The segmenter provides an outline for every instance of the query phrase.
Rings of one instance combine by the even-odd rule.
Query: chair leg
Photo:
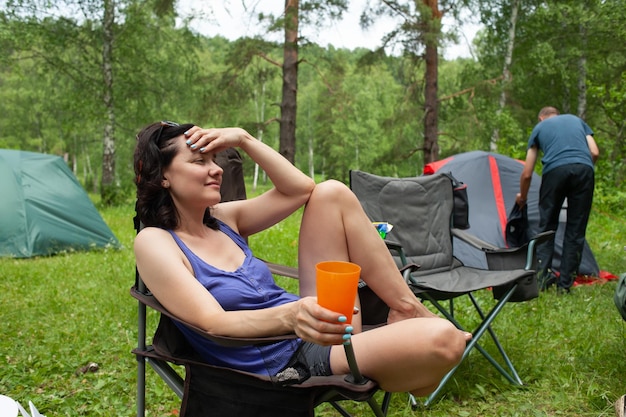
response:
[[[138,369],[137,376],[137,417],[145,417],[145,380],[146,382],[145,373],[146,368],[145,365],[145,361],[143,357],[137,356]]]
[[[514,291],[517,286],[515,285],[503,296],[487,315],[484,314],[472,294],[468,294],[479,314],[481,316],[482,322],[479,326],[473,333],[473,337],[467,345],[464,352],[460,363],[448,372],[442,379],[440,383],[434,392],[430,394],[424,402],[424,406],[428,406],[435,399],[463,361],[475,347],[508,381],[515,385],[521,385],[523,384],[518,374],[508,356],[499,342],[497,337],[491,328],[491,324],[500,312]],[[477,343],[482,336],[487,330],[492,338],[509,370],[507,371],[483,348]],[[449,320],[459,329],[464,330],[463,328],[447,310],[436,300],[426,294],[421,294],[427,299]]]
[[[491,328],[490,324],[493,319],[491,319],[486,327],[488,332],[489,332],[493,341],[501,355],[510,372],[510,374],[501,367],[499,363],[494,360],[483,348],[478,345],[476,347],[499,371],[510,382],[515,385],[523,385],[522,381],[513,365],[492,328]],[[484,323],[486,318],[475,298],[472,294],[469,294],[471,300]],[[514,289],[507,295],[505,295],[507,300],[514,291]]]
[[[136,357],[138,365],[137,378],[137,417],[145,417],[145,392],[146,372],[145,358],[138,355]],[[138,349],[144,351],[146,348],[146,307],[147,306],[138,301]],[[141,286],[143,291],[145,291],[145,286],[140,279],[138,281]]]
[[[385,417],[390,403],[391,393],[387,392],[386,391],[381,405],[376,401],[374,397],[368,398],[367,402],[370,408],[376,417]],[[350,413],[343,408],[338,402],[330,402],[330,403],[334,409],[340,413],[344,417],[353,417]]]
[[[330,401],[331,406],[337,411],[344,417],[352,417],[343,407],[336,402],[332,401],[331,403]]]
[[[383,414],[384,415],[386,416],[391,402],[392,393],[390,392],[385,392],[383,400],[381,404],[381,406]]]
[[[157,374],[161,377],[177,396],[182,400],[184,393],[184,380],[167,362],[156,359],[150,358],[145,359],[151,366]]]
[[[344,345],[344,349],[350,369],[350,378],[353,383],[360,384],[368,380],[361,374],[357,364],[353,348],[351,342],[346,342]],[[376,417],[385,417],[386,413],[385,409],[380,406],[372,396],[367,401],[369,405]],[[333,407],[345,417],[352,417],[343,408],[334,402],[332,402]],[[384,400],[388,401],[386,392]]]

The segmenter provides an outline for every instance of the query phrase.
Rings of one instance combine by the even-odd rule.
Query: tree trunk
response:
[[[425,38],[425,59],[426,63],[425,84],[425,94],[424,135],[424,165],[437,160],[439,156],[438,139],[438,41],[440,33],[440,25],[442,14],[439,10],[437,0],[424,0],[424,4],[430,8],[431,12],[430,16],[425,18],[424,27],[428,29]]]
[[[254,95],[254,101],[256,112],[256,117],[257,129],[256,136],[259,141],[263,143],[263,137],[264,129],[263,125],[265,118],[265,105],[266,83],[265,78],[261,82],[262,85],[260,97],[256,89],[255,88]],[[256,162],[254,166],[253,185],[253,190],[257,189],[258,178],[259,172],[259,166]]]
[[[295,163],[296,137],[297,85],[298,57],[298,19],[299,7],[298,0],[285,0],[285,31],[283,69],[282,99],[281,108],[280,128],[279,151],[284,157],[292,163]]]
[[[581,44],[582,46],[580,56],[578,60],[578,105],[577,114],[580,118],[585,119],[587,107],[587,96],[586,94],[587,90],[586,85],[587,63],[586,56],[587,34],[584,26],[580,24],[579,31],[581,38]]]
[[[511,16],[509,24],[509,28],[507,45],[507,49],[504,62],[502,77],[502,85],[499,102],[499,106],[496,112],[496,116],[500,116],[506,104],[507,92],[511,78],[510,67],[511,69],[512,58],[515,42],[516,25],[519,7],[519,0],[512,0],[511,11]],[[497,145],[499,138],[499,130],[497,125],[492,134],[490,145],[490,150],[493,152],[497,152]],[[499,123],[499,117],[497,117],[496,123]]]
[[[113,32],[115,16],[115,0],[105,0],[104,5],[103,28],[103,44],[102,61],[104,89],[103,99],[107,118],[104,127],[103,148],[102,177],[102,183],[101,192],[102,202],[106,205],[114,204],[115,196],[115,141],[114,137],[115,121],[115,116],[113,104],[113,79],[112,60],[114,36]]]

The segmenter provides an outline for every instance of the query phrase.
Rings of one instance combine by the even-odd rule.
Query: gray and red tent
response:
[[[500,154],[481,151],[474,151],[455,155],[426,165],[424,175],[440,172],[451,172],[454,177],[467,185],[469,201],[469,219],[470,227],[467,232],[487,242],[500,247],[507,247],[505,234],[508,215],[513,207],[516,195],[519,191],[519,181],[524,162]],[[539,232],[539,223],[538,200],[541,176],[534,172],[527,202],[527,208],[529,232],[531,236]],[[486,261],[482,252],[459,240],[454,241],[454,255],[467,266],[487,268]],[[598,265],[592,252],[586,241],[578,274],[585,276],[599,277],[600,273]],[[563,209],[555,240],[555,252],[552,267],[558,272],[562,247],[566,213]]]

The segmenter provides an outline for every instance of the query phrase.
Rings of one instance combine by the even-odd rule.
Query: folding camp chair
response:
[[[418,270],[406,273],[405,278],[416,296],[429,301],[448,319],[459,328],[463,329],[454,310],[454,299],[463,295],[468,295],[478,315],[480,322],[464,352],[463,359],[475,348],[508,380],[515,385],[522,385],[521,379],[499,341],[491,325],[496,317],[508,302],[523,301],[537,297],[538,293],[534,261],[535,246],[551,237],[553,232],[542,234],[522,248],[500,249],[479,240],[451,227],[454,202],[452,181],[448,176],[440,174],[422,177],[402,178],[382,177],[360,171],[351,171],[350,176],[351,187],[371,220],[389,222],[394,227],[387,243],[398,265],[416,264],[420,266]],[[465,266],[453,256],[453,236],[466,240],[486,253],[490,270],[484,270]],[[497,301],[488,313],[484,313],[473,292],[491,287]],[[478,343],[486,332],[490,335],[506,366],[501,365]],[[427,406],[439,393],[457,369],[458,365],[442,379],[439,386],[423,403]],[[449,308],[444,307],[441,300],[449,300]]]
[[[139,301],[139,324],[138,347],[132,351],[138,359],[138,383],[137,416],[143,417],[145,408],[145,363],[149,364],[156,372],[182,400],[180,417],[213,415],[223,417],[243,417],[282,416],[286,417],[313,416],[315,407],[324,402],[329,402],[342,416],[351,416],[338,402],[343,400],[362,401],[368,402],[375,416],[380,417],[386,416],[391,394],[386,392],[380,405],[373,396],[379,389],[378,385],[360,374],[350,346],[345,346],[351,368],[351,374],[322,377],[313,376],[301,383],[284,386],[269,377],[207,364],[196,354],[172,321],[174,317],[155,299],[138,277],[138,284],[131,289],[131,294]],[[297,337],[293,335],[249,339],[221,337],[193,328],[208,339],[225,346],[260,345]],[[162,314],[151,345],[146,345],[146,305]],[[182,365],[186,368],[184,380],[170,364]]]
[[[379,389],[377,383],[361,375],[356,364],[351,345],[344,345],[352,373],[345,375],[334,375],[326,377],[313,376],[303,382],[285,386],[273,378],[207,364],[196,354],[172,320],[182,321],[175,317],[158,302],[145,285],[136,270],[136,281],[130,294],[138,300],[138,346],[133,350],[138,362],[137,401],[137,417],[143,417],[145,413],[145,397],[146,363],[150,365],[182,401],[180,412],[181,417],[205,416],[210,415],[222,417],[313,416],[315,406],[328,401],[344,417],[351,416],[338,402],[343,400],[366,401],[376,417],[386,416],[391,397],[390,393],[385,393],[380,405],[373,396]],[[245,198],[240,156],[231,153],[227,158],[218,158],[218,162],[225,169],[223,185],[229,183],[240,191],[223,190],[222,197],[231,200]],[[272,343],[286,339],[294,339],[296,335],[242,339],[216,336],[183,322],[190,328],[216,343],[226,346],[259,345]],[[147,306],[160,313],[160,320],[151,345],[147,343]],[[297,269],[269,263],[270,270],[277,275],[297,278]],[[181,377],[172,364],[181,365],[185,367],[185,379]],[[135,226],[138,232],[142,226],[135,220]],[[367,297],[366,286],[362,293]]]

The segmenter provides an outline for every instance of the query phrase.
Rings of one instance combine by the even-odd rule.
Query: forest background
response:
[[[233,40],[203,36],[191,30],[192,17],[179,15],[176,0],[0,0],[0,147],[63,155],[127,250],[78,253],[27,260],[2,260],[0,301],[3,327],[1,388],[24,404],[31,398],[44,414],[71,415],[130,415],[134,412],[136,372],[129,352],[134,338],[129,323],[136,309],[127,292],[133,269],[131,220],[135,195],[132,159],[136,133],[146,124],[163,119],[209,126],[241,126],[281,152],[281,128],[293,121],[293,162],[312,177],[346,180],[349,169],[361,169],[383,175],[420,175],[425,161],[472,150],[492,150],[521,160],[539,109],[548,104],[583,117],[594,130],[601,154],[596,171],[597,183],[590,229],[601,266],[615,273],[624,272],[623,241],[626,162],[626,9],[624,0],[552,1],[524,0],[461,0],[369,1],[363,15],[366,26],[389,13],[400,21],[373,49],[321,47],[300,36],[297,45],[270,41],[263,36]],[[602,416],[613,415],[612,404],[623,392],[624,327],[612,303],[613,286],[594,284],[565,299],[548,294],[503,314],[499,325],[512,330],[508,343],[529,388],[514,390],[478,362],[470,363],[436,409],[415,412],[405,405],[405,396],[396,395],[392,415],[465,416]],[[444,59],[436,48],[456,36],[439,19],[449,15],[459,28],[468,14],[482,24],[470,58]],[[288,265],[296,261],[295,246],[283,243],[296,241],[297,221],[252,244],[256,254]],[[347,0],[300,0],[299,24],[320,27],[341,15]],[[148,380],[155,415],[176,415],[179,402],[155,377]],[[285,117],[285,54],[297,50],[297,95],[293,115]],[[285,16],[258,15],[259,25],[274,33],[297,29],[287,23]],[[101,372],[84,375],[79,368],[97,358]],[[246,173],[257,173],[250,160],[246,159]]]
[[[134,199],[132,155],[136,131],[150,122],[164,119],[210,126],[241,126],[278,150],[281,126],[286,124],[284,83],[286,48],[296,46],[297,110],[292,117],[293,162],[309,175],[346,181],[350,168],[397,176],[420,175],[424,162],[471,150],[490,150],[523,160],[527,138],[541,107],[552,104],[565,113],[580,114],[594,130],[602,154],[597,169],[596,203],[610,212],[621,211],[624,199],[626,100],[626,9],[622,0],[594,0],[575,5],[570,2],[464,0],[456,1],[369,1],[361,19],[365,27],[383,16],[395,16],[400,23],[373,49],[341,49],[319,46],[299,37],[295,45],[267,41],[260,37],[231,40],[203,36],[189,29],[192,17],[177,15],[176,1],[102,0],[12,0],[4,1],[0,17],[0,147],[63,155],[87,191],[101,193],[105,205]],[[443,14],[457,20],[470,12],[483,26],[474,41],[474,57],[448,60],[436,55],[435,104],[429,101],[428,48],[460,35],[440,26]],[[295,23],[324,27],[324,21],[335,19],[347,9],[347,0],[289,1],[284,4],[300,6]],[[269,33],[289,29],[288,12],[281,16],[256,16]],[[428,118],[435,114],[434,154],[425,155]]]

